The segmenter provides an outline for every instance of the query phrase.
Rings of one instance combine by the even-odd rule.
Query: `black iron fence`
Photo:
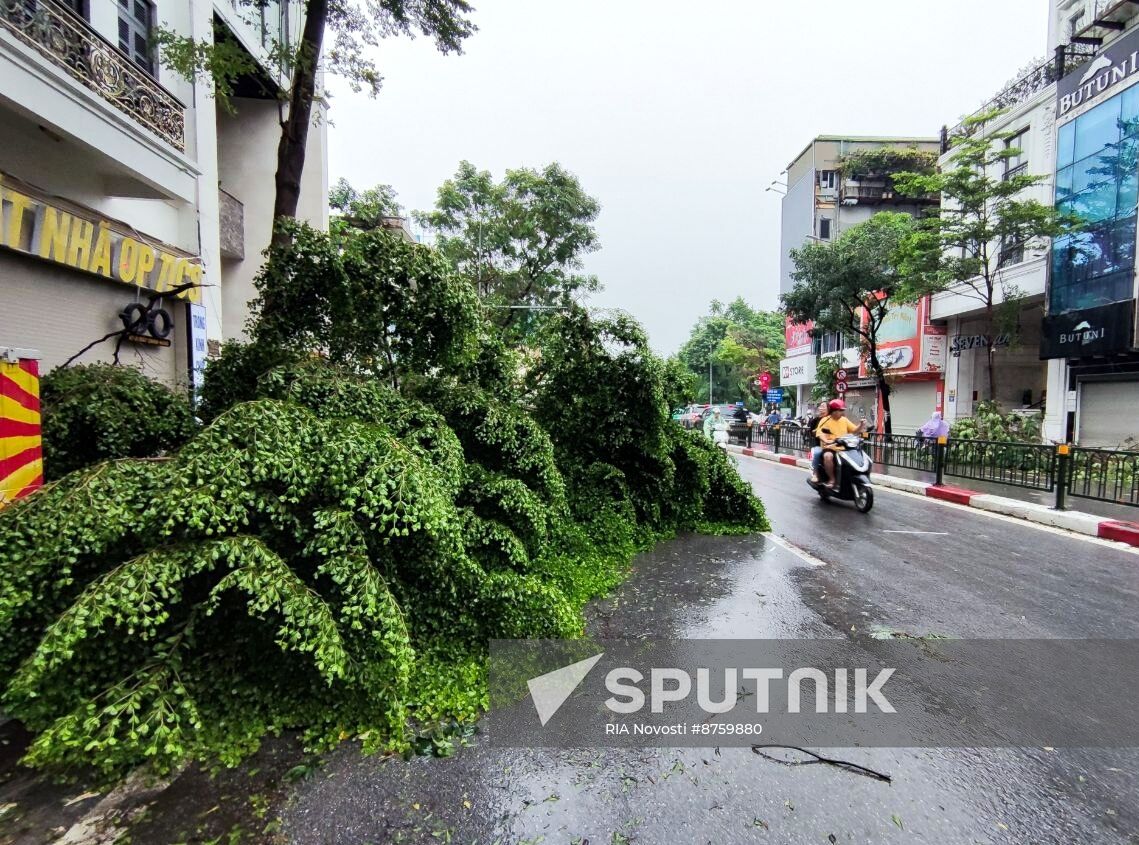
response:
[[[865,436],[866,448],[875,464],[935,474],[937,484],[942,484],[946,476],[1055,493],[1056,508],[1064,509],[1068,496],[1139,508],[1139,452],[1016,442],[972,440],[949,438],[943,444],[917,436],[870,433]],[[761,444],[776,452],[808,453],[807,431],[797,427],[757,425],[751,429],[748,445]]]

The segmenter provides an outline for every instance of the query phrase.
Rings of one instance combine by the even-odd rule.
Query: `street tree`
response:
[[[891,305],[895,302],[902,281],[897,269],[901,247],[914,232],[915,221],[909,214],[882,212],[845,232],[832,242],[814,242],[790,253],[796,267],[792,276],[796,283],[792,290],[781,297],[787,315],[797,322],[814,321],[816,333],[835,331],[859,338],[861,355],[876,380],[884,414],[885,435],[892,435],[890,416],[890,386],[878,353],[879,333]]]
[[[501,328],[524,333],[531,322],[525,318],[526,308],[566,308],[585,294],[601,289],[597,277],[582,273],[584,256],[600,247],[594,224],[601,208],[597,200],[585,192],[577,178],[555,161],[540,170],[525,168],[507,170],[502,181],[495,181],[491,173],[463,160],[454,176],[438,188],[435,210],[417,213],[417,219],[436,233],[435,247],[473,284]]]
[[[363,232],[382,228],[384,218],[402,217],[402,209],[397,199],[396,193],[391,185],[382,184],[360,191],[356,190],[343,176],[329,191],[329,207],[333,213],[330,218],[330,230],[338,234],[350,229]]]
[[[354,91],[364,90],[375,97],[383,83],[381,73],[369,53],[384,37],[421,34],[433,38],[441,53],[461,52],[462,42],[477,29],[466,16],[474,10],[467,0],[305,0],[298,41],[290,41],[288,32],[267,42],[266,54],[283,82],[277,90],[281,131],[278,145],[273,221],[296,216],[319,72],[342,77]],[[194,40],[161,26],[154,37],[163,64],[188,79],[206,78],[212,82],[214,93],[228,109],[240,79],[256,74],[256,65],[248,53],[219,25],[213,39]],[[239,14],[244,12],[251,20],[261,15],[269,0],[236,0]],[[279,244],[286,235],[275,229],[274,242]]]
[[[1023,152],[1009,143],[1017,136],[1014,131],[989,129],[989,124],[1004,112],[993,109],[964,120],[963,133],[955,137],[947,166],[935,173],[909,172],[896,173],[893,178],[897,192],[914,197],[941,195],[940,211],[933,211],[915,227],[899,251],[899,267],[905,276],[905,293],[910,299],[950,289],[976,302],[984,313],[984,345],[987,353],[988,399],[995,400],[997,394],[996,337],[1013,334],[1024,293],[1007,277],[1007,269],[1030,253],[1044,254],[1052,238],[1068,232],[1076,221],[1024,194],[1047,177],[1017,171],[1012,164]]]
[[[693,327],[689,338],[678,352],[678,357],[700,381],[701,396],[709,394],[709,371],[716,384],[726,388],[732,396],[743,396],[761,402],[762,398],[753,383],[756,373],[776,368],[784,353],[785,345],[783,315],[777,312],[756,310],[750,307],[741,296],[727,304],[713,299],[707,315],[701,317]]]

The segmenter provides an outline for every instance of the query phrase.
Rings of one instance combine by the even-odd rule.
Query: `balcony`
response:
[[[220,250],[221,258],[243,260],[245,256],[245,241],[244,208],[243,203],[231,194],[219,187]]]
[[[87,88],[180,152],[184,152],[184,110],[181,104],[144,71],[135,65],[114,46],[102,38],[83,20],[70,11],[49,0],[0,0],[0,26]]]

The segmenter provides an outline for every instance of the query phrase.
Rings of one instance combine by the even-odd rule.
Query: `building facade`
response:
[[[985,285],[961,286],[936,294],[931,299],[930,314],[933,324],[945,326],[948,351],[945,379],[944,416],[948,421],[971,416],[979,403],[995,393],[995,400],[1005,412],[1016,409],[1029,414],[1043,414],[1047,395],[1048,367],[1038,357],[1048,267],[1049,243],[992,245],[990,251],[994,281],[994,304],[999,308],[1008,292],[1021,302],[1014,327],[990,339],[984,301],[977,296]],[[1055,86],[1052,60],[1038,62],[982,108],[1001,107],[1007,110],[982,128],[986,132],[1010,132],[1013,136],[1000,144],[1019,152],[1003,160],[988,176],[1000,181],[1023,174],[1044,176],[1040,183],[1025,190],[1020,198],[1053,204],[1055,148]],[[995,391],[990,391],[989,345],[992,349]],[[940,167],[951,166],[952,152],[948,150],[941,156]],[[961,129],[947,130],[948,137]]]
[[[903,197],[893,192],[888,173],[845,173],[842,164],[845,157],[858,151],[888,148],[909,148],[936,154],[940,148],[939,140],[931,137],[839,136],[825,135],[813,139],[787,167],[787,192],[782,199],[780,293],[787,293],[794,285],[791,252],[809,242],[827,242],[882,210],[919,214],[930,205],[929,201]],[[870,379],[853,377],[860,366],[859,353],[853,339],[834,334],[811,338],[811,326],[789,324],[786,328],[787,356],[780,364],[781,385],[794,389],[797,406],[802,413],[809,403],[819,357],[840,357],[850,376],[847,400],[852,413],[877,419],[877,395]]]
[[[186,386],[222,341],[241,336],[261,255],[270,240],[279,121],[277,93],[285,82],[269,57],[274,42],[295,37],[302,19],[300,4],[249,5],[181,0],[16,0],[0,7],[0,348],[36,350],[42,373],[66,362],[94,340],[122,328],[132,306],[146,306],[154,294],[200,284],[161,298],[164,317],[139,323],[119,351],[119,359],[170,385]],[[227,37],[253,58],[256,71],[239,81],[230,110],[218,106],[208,80],[187,81],[166,69],[151,45],[157,25],[195,39]],[[323,102],[311,127],[299,215],[318,226],[327,226],[326,125]],[[98,343],[75,359],[79,364],[111,359],[116,344]]]
[[[1081,230],[1053,241],[1038,354],[1048,366],[1048,394],[1045,436],[1086,446],[1139,448],[1139,433],[1133,415],[1139,404],[1139,350],[1137,346],[1136,228],[1139,197],[1139,26],[1139,6],[1116,0],[1051,0],[1049,30],[1056,52],[1059,78],[1055,86],[1056,154],[1053,169],[1056,207],[1082,220]],[[1091,50],[1079,61],[1065,60],[1072,44]]]

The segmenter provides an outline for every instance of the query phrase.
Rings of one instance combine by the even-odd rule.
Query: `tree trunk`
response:
[[[887,443],[892,440],[892,424],[889,397],[891,390],[876,354],[876,350],[871,350],[870,363],[875,375],[878,391],[881,397],[883,416],[883,430]]]
[[[328,16],[328,0],[307,0],[305,7],[305,22],[293,69],[288,113],[283,125],[278,151],[275,179],[274,226],[282,218],[295,218],[298,206],[315,90],[316,73]],[[289,240],[274,228],[273,245],[280,245]]]
[[[997,394],[995,356],[995,341],[994,308],[991,293],[989,300],[986,304],[986,344],[988,383],[988,397],[989,401],[995,401]]]

